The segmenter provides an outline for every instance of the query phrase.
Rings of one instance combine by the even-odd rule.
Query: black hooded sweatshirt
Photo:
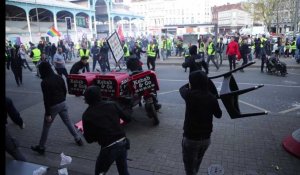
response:
[[[103,101],[101,100],[100,89],[99,87],[90,86],[86,91],[84,95],[86,103],[89,105],[85,112],[83,113],[82,120],[84,131],[84,137],[88,143],[96,142],[103,147],[105,147],[118,140],[126,136],[123,128],[120,123],[120,118],[127,122],[131,122],[130,116],[125,113],[116,102]]]
[[[60,76],[54,73],[53,69],[52,69],[50,64],[47,62],[42,62],[39,66],[39,71],[42,79],[41,86],[43,94],[45,110],[45,115],[50,115],[50,107],[60,103],[66,100],[66,95],[67,91],[65,83],[63,78]]]
[[[196,71],[191,73],[189,77],[191,86],[193,88],[189,88],[189,84],[182,86],[179,90],[182,97],[185,100],[186,104],[185,118],[183,130],[184,130],[183,136],[189,139],[194,140],[199,140],[206,139],[210,138],[213,126],[213,116],[219,118],[222,116],[222,112],[219,106],[218,102],[216,98],[208,89],[208,81],[209,81],[207,77],[203,71]]]

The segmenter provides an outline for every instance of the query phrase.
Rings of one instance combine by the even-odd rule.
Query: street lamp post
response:
[[[37,21],[38,23],[39,35],[41,38],[40,27],[39,18],[38,13],[37,4],[37,0],[35,0],[36,8]]]

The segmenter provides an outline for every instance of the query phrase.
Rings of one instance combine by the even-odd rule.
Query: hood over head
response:
[[[50,75],[54,74],[54,73],[53,69],[52,69],[50,64],[47,62],[41,62],[38,68],[39,68],[39,72],[40,72],[41,79],[43,79],[50,76]]]
[[[85,90],[84,95],[85,101],[88,105],[92,105],[100,101],[101,99],[101,93],[100,89],[101,90],[99,86],[91,85],[93,86],[90,86]]]
[[[197,46],[196,45],[192,45],[189,49],[190,56],[191,55],[196,55],[197,53]]]
[[[207,81],[209,81],[207,76],[205,72],[200,70],[192,72],[189,76],[189,81],[191,85],[191,89],[194,90],[208,91],[209,82]]]

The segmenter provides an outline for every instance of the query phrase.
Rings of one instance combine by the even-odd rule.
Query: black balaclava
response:
[[[191,89],[194,90],[208,91],[208,85],[209,85],[208,81],[209,81],[207,76],[205,72],[200,70],[196,70],[198,71],[193,71],[195,72],[190,73],[189,77],[189,81],[191,85]]]

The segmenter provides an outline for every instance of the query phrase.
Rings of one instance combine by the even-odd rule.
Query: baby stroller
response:
[[[274,75],[278,75],[285,76],[287,74],[287,70],[286,65],[285,63],[280,61],[277,57],[272,57],[268,59],[267,60],[267,72]]]

